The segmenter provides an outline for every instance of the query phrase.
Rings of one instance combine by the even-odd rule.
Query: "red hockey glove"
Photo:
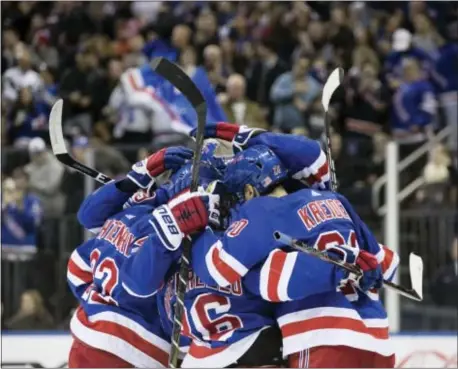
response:
[[[171,200],[168,205],[176,221],[181,232],[186,235],[202,230],[207,226],[209,218],[209,213],[208,211],[209,203],[216,200],[210,197],[217,195],[210,195],[200,192],[185,192],[185,193]]]
[[[243,150],[246,146],[248,142],[251,138],[256,136],[261,133],[266,132],[264,129],[254,128],[248,128],[247,126],[231,123],[217,122],[219,123],[210,123],[205,126],[204,133],[204,138],[216,138],[231,142],[233,143],[235,152]],[[193,129],[190,133],[191,137],[195,137],[197,129]]]

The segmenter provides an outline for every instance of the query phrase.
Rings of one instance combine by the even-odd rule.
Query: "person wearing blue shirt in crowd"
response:
[[[11,142],[15,143],[15,146],[26,146],[31,138],[39,136],[44,137],[48,135],[48,129],[47,120],[49,112],[47,105],[42,102],[39,98],[34,97],[30,88],[25,87],[19,90],[19,98],[12,107],[7,116],[8,135]]]
[[[399,87],[393,97],[391,117],[391,127],[394,138],[400,145],[400,155],[402,159],[422,145],[433,135],[437,104],[433,85],[428,80],[423,77],[422,72],[416,59],[407,59],[403,61],[403,79]],[[413,168],[410,173],[412,177],[420,173],[426,163],[422,160],[417,160],[418,171]]]
[[[23,170],[18,168],[13,173],[14,178],[6,178],[3,182],[2,215],[1,224],[1,242],[4,255],[22,258],[26,258],[32,256],[36,251],[36,233],[41,220],[42,210],[40,201],[36,196],[27,192],[27,175]]]
[[[384,68],[386,80],[389,86],[393,91],[397,89],[401,83],[403,65],[403,61],[407,58],[416,60],[421,66],[421,68],[425,76],[428,77],[433,64],[431,57],[424,51],[416,47],[412,46],[412,35],[407,29],[398,29],[393,34],[392,51],[386,56]]]
[[[436,88],[441,106],[444,112],[445,123],[453,128],[449,143],[449,148],[456,151],[457,149],[458,123],[458,44],[455,42],[446,42],[443,38],[439,37],[439,47],[432,72],[431,76]]]

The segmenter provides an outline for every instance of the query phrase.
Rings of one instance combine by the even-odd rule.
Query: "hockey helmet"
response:
[[[288,172],[278,157],[274,152],[264,145],[256,145],[238,153],[227,163],[223,181],[228,191],[232,192],[237,196],[239,200],[244,200],[244,189],[246,184],[252,185],[260,194],[264,194],[287,178]]]

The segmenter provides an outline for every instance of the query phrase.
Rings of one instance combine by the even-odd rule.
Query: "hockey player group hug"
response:
[[[379,297],[383,279],[391,280],[397,268],[398,256],[380,244],[343,195],[330,190],[330,175],[326,158],[318,142],[303,137],[272,133],[228,123],[216,123],[205,126],[205,140],[199,172],[199,191],[190,192],[193,150],[182,147],[168,147],[135,164],[125,178],[106,184],[85,199],[78,213],[80,223],[95,234],[94,238],[77,247],[70,257],[67,274],[68,282],[80,304],[69,325],[74,339],[69,356],[69,367],[113,368],[118,367],[167,367],[172,348],[171,341],[182,243],[185,238],[192,240],[191,270],[187,279],[179,353],[180,367],[264,367],[329,368],[394,367],[394,350],[389,339],[387,315]],[[300,240],[338,260],[356,265],[363,271],[362,276],[356,276],[333,264],[292,248],[274,237],[276,231]]]

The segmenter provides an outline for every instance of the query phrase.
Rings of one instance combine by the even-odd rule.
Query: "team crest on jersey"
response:
[[[249,222],[247,219],[241,219],[231,224],[228,229],[226,235],[227,233],[227,236],[232,238],[236,237],[245,229]]]

